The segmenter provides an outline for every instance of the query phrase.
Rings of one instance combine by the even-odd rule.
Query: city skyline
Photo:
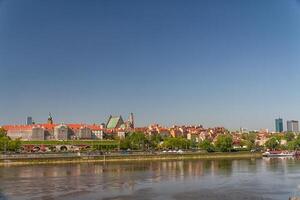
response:
[[[137,127],[145,127],[157,124],[157,125],[161,125],[162,127],[183,126],[202,126],[207,128],[218,127],[222,127],[226,128],[231,131],[263,131],[267,130],[271,132],[275,132],[279,133],[284,132],[299,132],[299,121],[295,119],[284,119],[280,117],[279,118],[275,118],[275,124],[273,124],[273,127],[261,127],[258,129],[249,129],[246,127],[240,127],[236,129],[232,129],[225,126],[226,125],[222,125],[206,126],[205,124],[201,123],[190,124],[186,123],[176,123],[164,124],[157,122],[150,123],[144,122],[145,125],[140,126],[139,124]],[[107,116],[104,120],[95,122],[77,121],[59,121],[55,120],[52,118],[52,114],[49,112],[48,118],[46,120],[44,119],[40,120],[36,120],[31,116],[27,116],[24,122],[25,123],[14,123],[0,124],[0,127],[9,125],[16,126],[20,126],[27,125],[31,126],[34,125],[55,124],[59,125],[60,124],[80,124],[84,125],[91,124],[100,125],[107,124],[110,119],[113,118],[119,119],[120,118],[123,122],[123,119],[125,119],[124,121],[130,121],[133,125],[136,119],[133,118],[134,113],[130,113],[127,117],[127,115],[111,115]],[[283,125],[286,123],[286,126]]]
[[[274,119],[279,116],[285,119],[300,119],[300,96],[297,92],[300,73],[298,54],[300,50],[300,8],[299,1],[241,1],[191,1],[187,3],[180,1],[91,1],[87,2],[77,1],[13,1],[1,0],[0,5],[0,89],[1,93],[0,124],[13,124],[24,123],[25,117],[32,116],[35,121],[43,121],[48,112],[52,112],[58,122],[73,122],[96,123],[105,121],[110,114],[123,115],[132,112],[137,115],[136,124],[140,126],[156,123],[167,125],[176,124],[202,124],[207,127],[223,126],[229,129],[238,129],[242,127],[252,130],[263,128],[274,129]]]

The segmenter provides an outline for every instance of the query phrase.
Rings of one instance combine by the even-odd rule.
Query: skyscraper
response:
[[[283,132],[283,119],[282,118],[278,118],[276,119],[275,120],[275,128],[276,132]]]
[[[31,116],[28,116],[26,120],[26,125],[32,125],[33,124],[33,120]]]
[[[299,132],[299,122],[296,120],[290,120],[288,121],[287,122],[287,131],[290,132]]]

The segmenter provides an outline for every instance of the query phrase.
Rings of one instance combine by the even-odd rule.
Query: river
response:
[[[269,159],[264,157],[263,159],[219,160],[194,160],[172,161],[102,163],[60,164],[17,166],[12,166],[0,167],[0,199],[30,199],[43,200],[62,199],[66,200],[71,199],[85,200],[89,199],[120,200],[138,199],[145,200],[155,199],[162,200],[176,200],[203,199],[207,200],[222,199],[252,199],[276,199],[281,200],[288,199],[289,196],[297,194],[300,183],[300,160],[289,158],[282,159],[276,158]]]

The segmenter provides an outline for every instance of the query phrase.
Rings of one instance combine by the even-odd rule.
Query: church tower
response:
[[[48,124],[53,124],[53,119],[50,112],[49,111]]]
[[[130,127],[130,128],[134,129],[135,125],[134,127],[134,117],[133,113],[130,113],[129,121]]]

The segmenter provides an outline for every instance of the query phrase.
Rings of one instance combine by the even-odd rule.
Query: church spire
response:
[[[53,119],[51,115],[51,112],[49,112],[48,123],[49,124],[53,124]]]
[[[130,113],[129,119],[128,120],[129,128],[130,128],[134,129],[135,125],[134,127],[134,117],[133,113]]]

